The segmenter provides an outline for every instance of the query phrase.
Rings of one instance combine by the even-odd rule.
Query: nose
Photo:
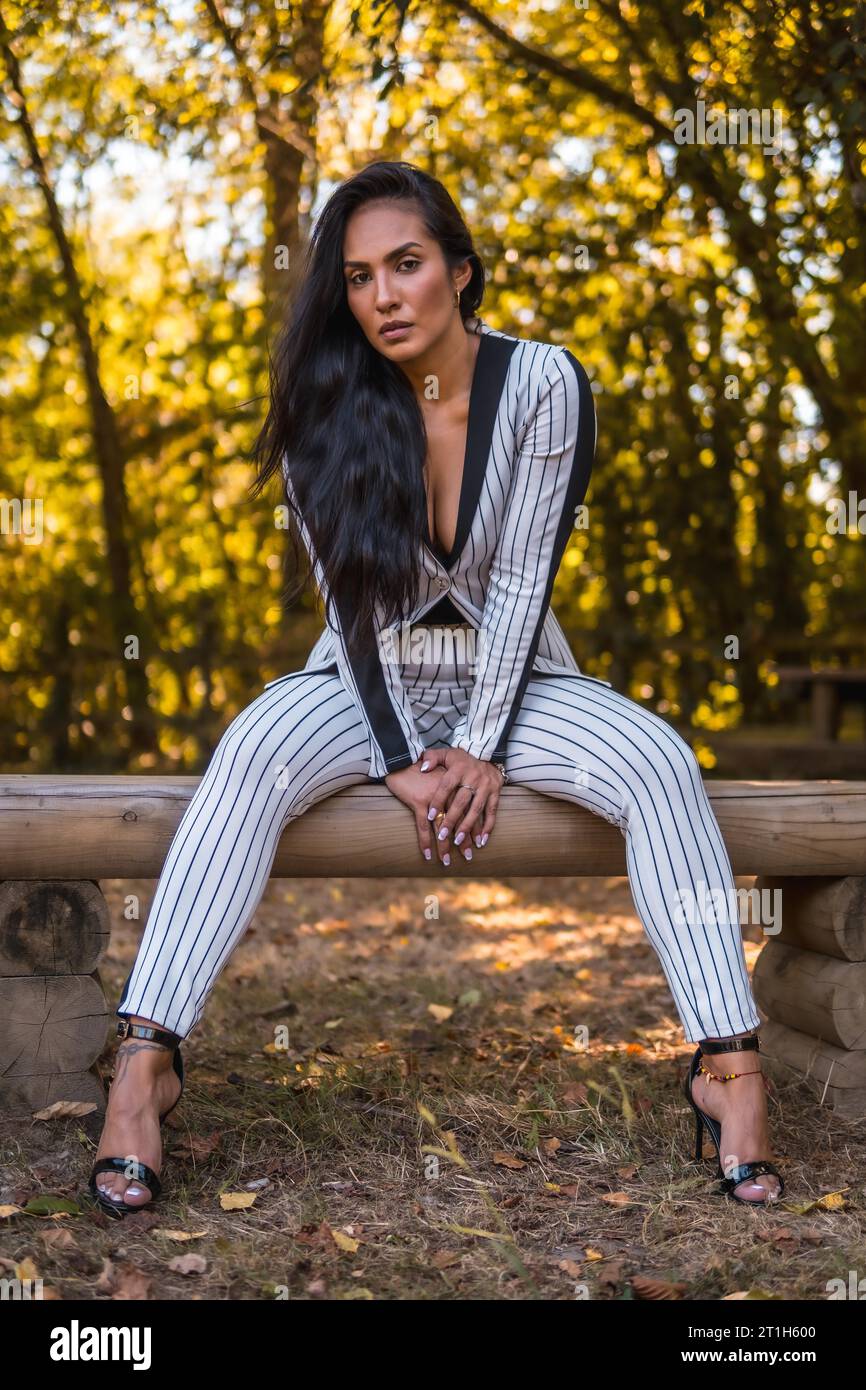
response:
[[[381,275],[376,282],[376,308],[384,316],[392,312],[398,302],[394,293],[390,278],[387,271],[383,271]]]

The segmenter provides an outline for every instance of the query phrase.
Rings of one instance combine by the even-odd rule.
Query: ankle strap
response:
[[[117,1024],[116,1037],[120,1039],[132,1037],[155,1042],[172,1049],[176,1048],[182,1040],[179,1036],[172,1032],[149,1025],[132,1024],[127,1020],[123,1020]]]
[[[722,1039],[717,1041],[702,1041],[699,1045],[700,1053],[709,1055],[730,1052],[745,1051],[759,1051],[759,1034],[754,1034],[746,1037]]]

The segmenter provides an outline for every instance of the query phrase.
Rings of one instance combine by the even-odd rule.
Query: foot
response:
[[[111,1156],[121,1156],[146,1164],[158,1173],[162,1157],[162,1149],[159,1116],[167,1111],[179,1097],[182,1082],[173,1068],[173,1051],[161,1045],[133,1038],[122,1041],[118,1048],[112,1082],[109,1088],[105,1122],[95,1159]],[[133,1206],[143,1206],[152,1199],[152,1191],[141,1182],[116,1172],[105,1171],[96,1175],[95,1184],[107,1199]]]
[[[696,1104],[721,1125],[721,1150],[723,1171],[736,1164],[773,1159],[770,1144],[766,1100],[766,1088],[758,1052],[735,1052],[701,1055],[701,1064],[718,1075],[735,1072],[739,1073],[736,1079],[728,1082],[709,1080],[701,1072],[692,1079],[692,1097]],[[768,1204],[778,1199],[780,1188],[779,1180],[771,1174],[762,1174],[738,1184],[732,1192],[743,1200]]]

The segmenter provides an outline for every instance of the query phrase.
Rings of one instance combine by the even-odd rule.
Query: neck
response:
[[[431,376],[437,380],[437,394],[433,397],[439,404],[460,399],[468,394],[472,381],[474,366],[480,342],[480,335],[464,329],[462,319],[455,315],[455,323],[423,353],[410,361],[399,364],[411,383],[422,407],[430,401],[428,393]]]

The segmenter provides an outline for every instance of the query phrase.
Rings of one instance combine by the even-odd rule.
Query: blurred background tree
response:
[[[226,721],[271,677],[302,665],[322,623],[313,595],[282,613],[284,537],[267,505],[250,503],[248,450],[266,410],[268,346],[294,289],[315,213],[333,186],[373,158],[409,159],[444,180],[467,218],[489,276],[481,315],[494,329],[565,344],[584,362],[596,390],[599,436],[586,528],[574,531],[553,597],[580,663],[696,736],[707,766],[714,762],[704,735],[778,717],[769,662],[777,657],[819,658],[861,643],[866,577],[856,514],[841,534],[828,527],[828,501],[866,494],[864,304],[866,292],[866,37],[863,7],[834,0],[813,8],[791,3],[545,3],[373,0],[355,6],[315,3],[16,3],[0,0],[0,499],[43,499],[41,539],[5,527],[0,552],[0,764],[11,770],[200,770]],[[682,142],[679,123],[703,101],[708,113],[750,109],[775,115],[770,141]]]

